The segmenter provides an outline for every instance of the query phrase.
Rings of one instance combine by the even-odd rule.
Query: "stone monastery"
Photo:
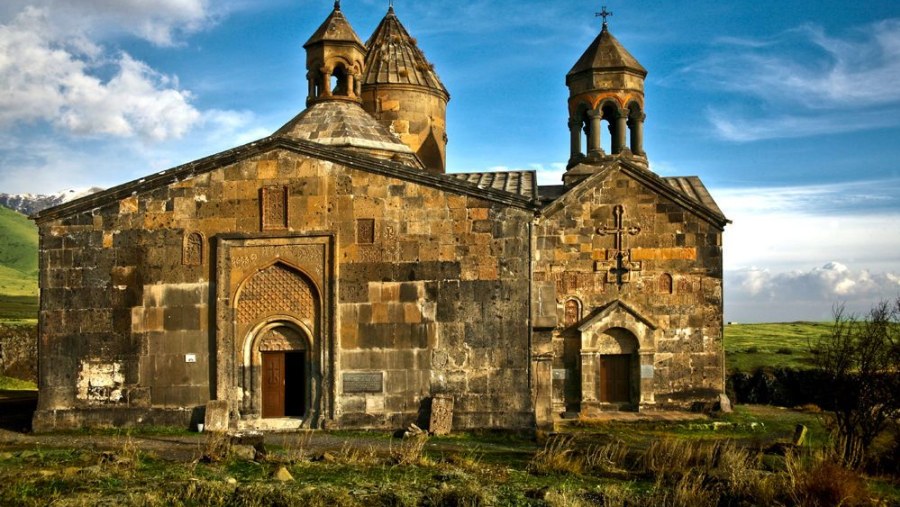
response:
[[[722,233],[728,221],[697,177],[661,177],[651,171],[642,146],[645,68],[610,34],[607,24],[566,76],[571,144],[568,168],[560,185],[538,186],[534,171],[447,174],[445,168],[447,88],[391,8],[365,44],[356,34],[337,3],[306,44],[308,107],[269,137],[39,212],[35,217],[40,233],[39,405],[33,421],[36,430],[147,424],[189,426],[203,421],[221,428],[400,428],[422,419],[439,401],[455,429],[548,427],[559,419],[619,410],[642,411],[689,408],[693,403],[717,400],[724,389],[723,340]]]

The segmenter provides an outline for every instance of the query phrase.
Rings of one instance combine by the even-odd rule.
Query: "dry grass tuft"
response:
[[[401,465],[417,465],[422,464],[427,460],[423,452],[428,440],[427,434],[421,434],[403,438],[398,446],[391,445],[391,459],[394,464]]]
[[[583,460],[574,453],[574,438],[570,436],[557,436],[547,440],[543,448],[534,455],[528,466],[528,470],[534,473],[543,475],[556,474],[565,474],[580,475],[583,470]]]

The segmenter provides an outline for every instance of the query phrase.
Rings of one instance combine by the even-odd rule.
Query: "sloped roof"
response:
[[[306,47],[323,41],[356,43],[363,47],[362,42],[340,10],[340,2],[336,0],[333,11],[330,14],[304,45]]]
[[[672,187],[687,196],[692,198],[698,202],[720,214],[724,215],[698,176],[687,176],[685,177],[663,177],[662,179]]]
[[[418,46],[415,39],[411,37],[394,12],[391,6],[386,14],[366,44],[368,50],[365,61],[365,72],[362,79],[362,85],[399,84],[421,86],[443,94],[449,99],[449,94],[434,69]]]
[[[448,174],[458,179],[474,184],[480,188],[491,188],[508,192],[531,198],[537,195],[536,179],[534,171],[507,171],[503,172],[456,173]]]
[[[435,174],[398,162],[381,159],[345,149],[281,135],[274,135],[232,149],[126,183],[53,207],[42,210],[31,217],[39,224],[85,212],[116,202],[129,196],[146,192],[212,171],[270,151],[279,149],[343,165],[348,167],[440,189],[524,209],[536,209],[533,199],[506,191],[492,188],[480,188],[475,184],[444,174]]]
[[[605,24],[600,33],[569,72],[566,76],[571,76],[582,72],[594,70],[629,70],[646,77],[647,71],[621,44],[609,31]]]
[[[694,214],[721,228],[730,223],[713,199],[699,178],[695,176],[685,177],[661,177],[653,172],[622,159],[601,162],[592,174],[548,203],[548,195],[543,195],[542,204],[546,203],[542,210],[542,214],[553,214],[563,208],[571,200],[591,188],[617,168],[655,192],[668,198]],[[558,191],[557,186],[548,189],[545,194]]]
[[[276,134],[298,139],[312,141],[320,144],[338,147],[345,147],[366,150],[376,150],[394,152],[404,157],[404,161],[411,165],[422,167],[421,163],[409,147],[404,144],[385,127],[370,115],[355,101],[333,100],[314,103],[278,130]]]

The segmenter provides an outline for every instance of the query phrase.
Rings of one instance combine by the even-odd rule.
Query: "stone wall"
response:
[[[322,324],[308,326],[320,352],[321,423],[347,427],[395,427],[415,420],[424,400],[439,393],[455,397],[454,422],[460,427],[522,427],[532,424],[528,386],[528,316],[529,270],[529,211],[411,181],[306,157],[287,150],[275,150],[99,206],[95,209],[41,224],[41,375],[44,381],[35,429],[164,419],[166,410],[179,422],[197,418],[196,411],[212,398],[229,399],[235,417],[248,416],[238,408],[249,393],[236,381],[252,324],[241,329],[226,318],[217,322],[214,300],[227,307],[237,293],[213,294],[223,263],[233,268],[220,287],[239,287],[245,277],[278,261],[278,252],[225,259],[217,249],[222,237],[269,238],[330,237],[332,242],[322,275],[332,283],[319,286]],[[383,380],[381,392],[344,392],[346,373],[378,373]],[[227,329],[235,335],[225,357],[217,339]],[[275,314],[259,314],[260,323]]]
[[[0,324],[0,375],[37,383],[37,330],[35,324]]]

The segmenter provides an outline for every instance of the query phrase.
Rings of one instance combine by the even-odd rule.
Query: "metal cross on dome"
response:
[[[596,17],[602,17],[603,19],[603,27],[607,27],[608,23],[606,18],[613,16],[613,13],[607,10],[605,4],[602,8],[601,12],[597,13],[596,12]]]

